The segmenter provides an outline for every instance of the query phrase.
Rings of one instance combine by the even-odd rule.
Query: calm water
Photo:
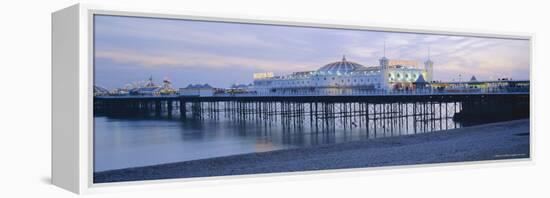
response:
[[[236,119],[222,112],[210,115],[206,114],[201,117],[190,117],[184,120],[180,119],[178,115],[172,117],[164,116],[126,117],[95,116],[95,134],[94,138],[95,150],[95,171],[100,171],[184,161],[248,153],[303,147],[314,145],[329,144],[376,138],[431,132],[462,127],[460,123],[453,122],[452,117],[454,110],[443,109],[432,112],[427,116],[415,116],[409,109],[406,114],[389,113],[379,114],[371,112],[368,123],[365,115],[358,113],[353,113],[342,114],[337,111],[329,118],[311,119],[308,115],[287,117],[276,115],[265,117],[246,117],[246,119]]]

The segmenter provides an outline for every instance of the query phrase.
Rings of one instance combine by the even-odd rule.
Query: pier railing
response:
[[[185,95],[181,94],[167,95],[130,95],[108,96],[97,96],[97,98],[173,98],[175,99],[179,97],[275,97],[286,96],[290,97],[294,96],[299,97],[310,96],[314,97],[315,96],[418,96],[441,95],[484,95],[489,94],[493,95],[516,94],[529,94],[529,87],[504,87],[500,88],[487,88],[479,89],[475,88],[441,89],[431,88],[411,90],[375,90],[353,89],[330,89],[308,90],[288,90],[272,92],[259,92],[253,91],[242,93],[219,93],[199,95]]]
[[[212,96],[221,97],[230,97],[263,96],[267,97],[272,96],[390,96],[394,95],[398,96],[415,95],[465,95],[488,94],[524,94],[529,93],[529,88],[492,88],[490,89],[465,89],[443,90],[434,89],[402,90],[313,90],[315,91],[302,90],[278,92],[260,92],[238,93],[221,93],[215,94]]]

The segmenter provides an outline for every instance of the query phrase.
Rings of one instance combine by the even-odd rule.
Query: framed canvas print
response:
[[[301,173],[312,171],[369,169],[375,167],[407,168],[412,165],[443,165],[486,162],[504,162],[531,159],[530,96],[530,76],[532,36],[507,34],[360,26],[352,25],[188,15],[177,13],[106,9],[92,6],[76,5],[53,13],[52,59],[53,79],[52,179],[55,185],[80,193],[105,186],[177,179],[201,178],[281,173]]]

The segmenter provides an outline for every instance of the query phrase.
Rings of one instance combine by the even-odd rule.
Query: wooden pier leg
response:
[[[180,100],[179,103],[180,107],[179,105],[180,109],[180,118],[185,119],[186,117],[186,104],[184,100]]]
[[[445,114],[444,112],[445,108],[444,110],[445,101],[441,102],[440,103],[440,123],[441,121],[440,126],[441,124],[440,130],[444,130],[444,124]]]
[[[370,123],[369,116],[369,103],[366,103],[365,106],[365,117],[366,121],[365,126],[366,127],[367,139],[369,138],[369,121]]]
[[[405,126],[406,124],[405,129],[406,133],[409,134],[409,103],[407,103],[409,102],[405,103]]]
[[[155,111],[155,115],[158,116],[160,116],[162,109],[161,102],[160,100],[156,100],[154,104]]]
[[[389,116],[390,115],[389,119],[390,123],[390,136],[394,136],[394,117],[395,119],[394,114],[394,106],[395,102],[394,104],[393,102],[389,104],[389,109],[390,107],[389,114],[390,112]]]
[[[169,117],[172,117],[173,103],[172,105],[173,101],[171,100],[167,100],[167,112]]]
[[[417,113],[416,108],[417,110],[417,104],[419,103],[415,102],[414,101],[413,108],[413,126],[414,134],[417,134]]]

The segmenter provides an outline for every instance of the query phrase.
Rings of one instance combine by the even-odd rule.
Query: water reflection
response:
[[[324,108],[321,113],[310,113],[308,106],[295,106],[291,107],[277,106],[268,113],[256,113],[252,110],[245,113],[232,111],[228,109],[220,111],[189,112],[185,119],[173,112],[162,114],[148,114],[133,116],[96,115],[94,121],[95,171],[99,171],[208,158],[256,152],[260,152],[325,144],[329,144],[369,139],[414,134],[458,128],[463,125],[453,121],[452,117],[457,110],[456,103],[444,103],[419,106],[412,104],[382,104],[367,106],[357,103],[347,104],[331,104],[319,108]]]

